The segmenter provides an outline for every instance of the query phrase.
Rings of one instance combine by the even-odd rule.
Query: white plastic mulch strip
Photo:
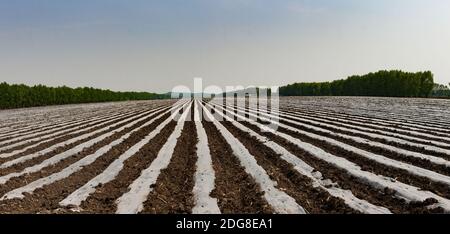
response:
[[[142,125],[136,128],[114,141],[107,145],[102,147],[92,154],[86,156],[80,160],[73,164],[65,168],[61,171],[39,179],[28,184],[24,186],[13,190],[5,194],[0,200],[19,198],[23,198],[25,193],[31,193],[38,189],[55,182],[66,178],[78,171],[80,171],[84,167],[91,164],[100,157],[109,151],[114,147],[121,144],[127,139],[134,133],[150,125],[158,119],[162,117],[171,111],[176,108],[174,107],[169,110],[164,112]]]
[[[215,187],[215,173],[212,165],[212,161],[208,144],[207,134],[202,124],[202,118],[200,115],[198,108],[198,103],[194,101],[194,119],[196,127],[197,135],[198,135],[197,152],[198,159],[196,165],[195,180],[195,184],[193,189],[194,199],[195,206],[193,207],[192,212],[195,214],[220,214],[221,212],[218,206],[216,198],[212,198],[210,194]]]
[[[6,153],[0,153],[0,158],[6,158],[11,157],[20,153],[26,152],[28,150],[37,146],[38,145],[46,143],[51,141],[55,139],[54,136],[60,136],[65,133],[76,134],[98,127],[99,124],[104,124],[126,116],[132,116],[129,114],[121,115],[117,117],[113,117],[91,122],[81,126],[77,126],[73,128],[64,131],[51,134],[36,138],[23,141],[7,146],[1,149],[4,150],[14,148],[21,145],[26,144],[29,142],[39,141],[35,143],[14,151]],[[166,107],[160,107],[152,110],[157,111]],[[90,125],[94,126],[85,127]],[[109,122],[103,122],[107,120]],[[78,130],[73,131],[77,128]]]
[[[344,158],[333,155],[316,146],[304,142],[287,134],[278,131],[273,133],[285,139],[314,156],[346,171],[353,176],[375,188],[382,190],[388,188],[396,191],[396,196],[404,199],[407,201],[411,201],[422,202],[429,198],[433,198],[439,201],[437,205],[443,208],[446,212],[450,212],[450,200],[437,195],[429,191],[425,191],[420,188],[399,182],[392,178],[374,174],[366,171],[363,171],[360,166]],[[348,148],[340,143],[330,139],[313,134],[307,133],[285,125],[279,124],[282,127],[292,131],[298,132],[301,134],[307,134],[311,137],[328,142],[331,144],[341,147]],[[255,121],[248,121],[263,130],[268,127]],[[367,153],[369,152],[362,152],[354,151],[364,157],[371,158],[374,156]],[[271,120],[261,117],[260,118],[267,121],[271,121]],[[246,116],[239,115],[243,118]],[[349,148],[346,150],[350,150],[353,148]],[[437,178],[432,177],[436,180]]]
[[[405,156],[412,157],[429,160],[431,162],[435,164],[442,165],[450,167],[450,162],[442,158],[421,153],[415,152],[384,144],[378,142],[374,142],[360,137],[352,136],[338,133],[317,127],[305,124],[295,121],[287,119],[283,119],[283,121],[308,128],[337,137],[340,137],[351,140],[355,142],[372,146],[376,147],[380,147],[391,151],[396,152]],[[340,146],[344,146],[349,149],[354,149],[350,151],[364,152],[365,155],[369,155],[374,156],[371,158],[386,159],[379,161],[388,162],[392,162],[402,169],[410,171],[411,173],[420,171],[421,175],[430,174],[426,172],[427,170],[422,168],[418,169],[414,166],[376,154],[342,143],[330,138],[319,136],[321,137],[325,139],[329,139],[330,143],[332,141]],[[288,130],[294,129],[298,132],[305,133],[310,136],[318,136],[319,135],[303,131],[299,129],[286,125],[277,122],[277,125],[290,128]],[[274,115],[259,113],[260,114],[259,118],[272,121],[268,118],[263,117],[260,115],[270,116]],[[258,112],[253,111],[249,111],[251,116],[257,116],[251,113],[256,113]],[[245,111],[237,110],[242,113]]]
[[[90,147],[103,140],[115,134],[116,134],[115,130],[102,135],[84,143],[77,146],[69,150],[63,152],[51,157],[36,165],[28,167],[23,170],[19,172],[14,172],[0,177],[0,184],[4,184],[12,178],[21,176],[27,174],[37,172],[42,169],[51,165],[53,165],[75,154],[82,152],[86,148]],[[116,130],[118,132],[130,127],[139,122],[149,117],[145,116],[138,119],[123,126]],[[126,121],[128,120],[123,120]]]
[[[17,164],[22,163],[37,157],[41,156],[50,152],[60,147],[62,147],[90,137],[105,131],[109,129],[128,122],[132,119],[137,117],[141,118],[138,120],[141,121],[149,116],[146,116],[153,111],[151,110],[135,116],[131,116],[126,119],[91,132],[82,135],[63,142],[59,143],[40,151],[8,161],[0,165],[0,169],[10,167]],[[83,148],[92,146],[94,144],[114,134],[114,132],[109,132],[94,139],[76,146],[75,148],[69,149],[62,153],[57,155],[65,155],[70,154],[67,156],[80,152]],[[108,122],[114,122],[113,120]],[[104,125],[108,123],[104,123]]]
[[[377,131],[381,133],[389,134],[395,136],[401,137],[405,137],[409,135],[413,135],[410,139],[418,139],[428,141],[419,137],[425,137],[436,140],[441,140],[450,141],[450,137],[441,137],[430,133],[426,133],[411,129],[407,128],[408,129],[396,128],[388,126],[378,123],[376,124],[366,120],[361,120],[357,118],[353,118],[346,115],[342,115],[334,113],[325,113],[318,111],[311,112],[309,111],[300,110],[297,112],[295,112],[291,109],[282,109],[285,113],[289,113],[296,116],[307,116],[311,118],[316,118],[325,119],[329,120],[336,121],[348,124],[355,124],[364,125],[368,130]],[[370,129],[371,126],[377,129]],[[449,143],[445,145],[450,145]]]
[[[30,126],[28,130],[26,129],[22,129],[18,131],[14,131],[9,134],[2,135],[1,138],[9,137],[13,139],[3,140],[0,143],[2,144],[6,144],[24,139],[60,130],[61,129],[73,126],[82,123],[87,122],[98,119],[106,119],[111,118],[117,116],[129,115],[125,113],[116,113],[110,112],[95,116],[92,118],[81,116],[77,116],[83,118],[82,120],[76,120],[78,119],[68,121],[64,121],[64,120],[51,123],[48,123],[48,119],[44,125]],[[2,147],[1,150],[5,150]]]
[[[136,214],[143,210],[143,204],[147,199],[149,193],[153,190],[151,186],[155,184],[160,174],[161,170],[167,168],[170,162],[179,137],[180,137],[187,117],[191,109],[191,104],[190,106],[184,111],[175,128],[165,143],[160,150],[157,156],[150,165],[149,167],[142,171],[139,177],[135,180],[132,183],[129,187],[129,191],[117,199],[117,214]]]
[[[264,194],[265,199],[277,213],[305,214],[306,212],[294,199],[284,192],[276,188],[277,184],[276,182],[272,181],[266,171],[258,164],[256,160],[248,151],[242,143],[231,134],[223,125],[219,123],[207,109],[203,106],[204,112],[216,127],[232,149],[234,154],[240,161],[246,172],[253,177],[255,181],[260,187]]]
[[[117,159],[110,164],[103,172],[92,179],[87,183],[72,193],[62,201],[59,204],[62,206],[80,206],[82,202],[88,198],[91,193],[95,192],[96,188],[99,184],[105,184],[113,180],[119,173],[122,169],[125,161],[134,155],[145,145],[152,139],[160,133],[177,115],[177,111],[174,111],[171,116],[160,124],[144,138],[125,152]],[[178,111],[186,105],[181,106],[179,103]]]
[[[331,128],[339,130],[347,131],[352,133],[359,134],[374,138],[377,138],[405,145],[416,147],[435,152],[450,155],[450,150],[437,147],[429,145],[411,142],[393,137],[372,133],[340,127],[329,124],[324,123],[311,120],[304,118],[297,117],[292,114],[286,114],[284,113],[282,114],[298,121],[294,121],[289,119],[282,119],[285,121],[299,125],[309,127],[315,130],[322,131],[329,131],[322,128],[308,125],[301,122],[305,122]],[[400,148],[381,143],[365,140],[373,146],[376,144],[382,147],[389,147],[389,150],[395,150]],[[407,150],[403,150],[402,152],[410,152],[414,155],[425,155],[425,154]],[[257,113],[259,112],[251,108],[250,112]],[[430,156],[430,161],[434,159],[439,157]],[[448,164],[443,164],[450,167],[450,162],[447,161]],[[263,114],[264,115],[270,116],[270,114]],[[341,135],[348,135],[346,134],[341,134],[335,133]],[[242,107],[237,109],[243,109]],[[261,112],[258,113],[262,114]],[[267,111],[262,111],[263,112]]]
[[[306,163],[299,158],[295,156],[284,148],[266,137],[260,135],[247,127],[220,112],[216,112],[227,120],[237,128],[255,138],[266,146],[273,150],[276,153],[284,160],[292,165],[296,171],[312,180],[314,186],[319,187],[327,192],[332,196],[343,199],[342,200],[350,207],[363,213],[372,214],[389,214],[391,213],[388,208],[374,205],[365,200],[357,198],[350,190],[345,190],[335,186],[336,185],[332,181],[323,179],[322,174]]]

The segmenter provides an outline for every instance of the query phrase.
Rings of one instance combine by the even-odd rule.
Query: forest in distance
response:
[[[98,89],[89,87],[77,88],[70,88],[65,86],[59,87],[48,87],[43,85],[29,86],[22,84],[18,85],[14,84],[11,85],[5,82],[0,83],[0,109],[6,109],[32,107],[40,106],[88,103],[122,101],[143,100],[164,99],[168,97],[166,94],[159,94],[144,92],[117,92],[109,90]]]
[[[433,73],[429,71],[411,73],[413,72],[404,72],[399,70],[383,71],[372,73],[360,76],[358,75],[351,76],[346,79],[337,80],[330,82],[302,83],[296,83],[281,87],[280,92],[280,96],[363,96],[386,97],[428,97],[433,96],[433,90],[435,87]]]

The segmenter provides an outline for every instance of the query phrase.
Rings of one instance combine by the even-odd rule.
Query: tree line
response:
[[[140,100],[162,99],[169,98],[167,95],[144,92],[116,92],[109,90],[96,89],[91,87],[75,88],[70,88],[65,86],[59,87],[48,87],[43,85],[29,86],[22,84],[18,85],[14,84],[11,85],[5,82],[0,83],[0,109],[5,109],[29,107],[53,105],[57,105],[83,103],[106,102],[115,101]]]
[[[280,96],[367,96],[390,97],[429,97],[432,92],[434,85],[434,80],[432,72],[428,71],[415,73],[399,71],[400,70],[384,71],[385,70],[360,76],[357,75],[348,77],[347,79],[343,79],[330,82],[308,83],[296,83],[281,87],[280,92]]]
[[[431,96],[433,97],[444,98],[450,98],[450,84],[449,82],[449,87],[446,86],[441,84],[435,84],[433,89],[432,92]]]

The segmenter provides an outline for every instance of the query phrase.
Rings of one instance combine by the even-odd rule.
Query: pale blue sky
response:
[[[311,81],[325,81],[343,78],[353,74],[361,74],[382,69],[401,69],[410,71],[429,70],[434,71],[436,82],[450,83],[450,1],[446,0],[116,0],[0,0],[0,81],[15,83],[80,86],[91,86],[116,90],[143,90],[160,92],[168,91],[175,85],[192,85],[193,77],[203,77],[206,85],[281,85],[294,82]]]

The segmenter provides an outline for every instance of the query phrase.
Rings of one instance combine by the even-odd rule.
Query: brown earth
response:
[[[194,186],[194,176],[196,169],[196,163],[197,159],[196,150],[196,145],[198,141],[195,124],[194,121],[189,121],[185,123],[181,136],[179,137],[170,163],[166,169],[162,170],[158,178],[157,182],[144,205],[142,213],[159,214],[189,214],[194,206],[193,193],[192,193]],[[191,120],[193,119],[193,109],[191,109]]]
[[[253,214],[264,213],[273,213],[272,209],[266,201],[262,197],[264,194],[254,180],[246,173],[244,168],[240,164],[239,160],[233,155],[232,150],[224,138],[220,134],[215,126],[210,121],[201,121],[207,133],[209,146],[213,164],[213,168],[216,174],[215,187],[210,196],[218,199],[218,205],[222,213],[249,213]]]

